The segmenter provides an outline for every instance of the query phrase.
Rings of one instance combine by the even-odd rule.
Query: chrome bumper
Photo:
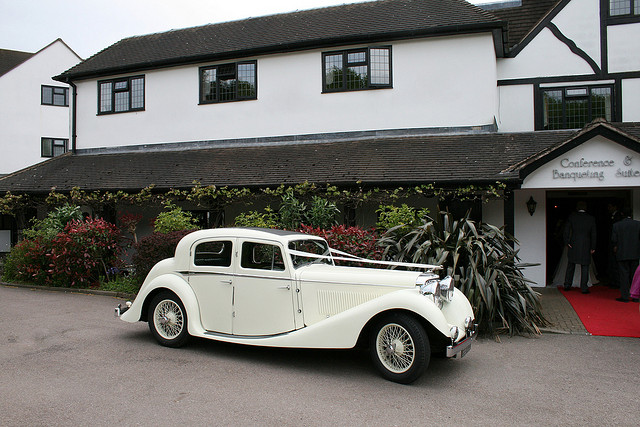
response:
[[[115,317],[119,317],[118,318],[123,314],[130,308],[131,304],[131,302],[127,301],[124,308],[120,303],[115,309],[115,314],[114,312]]]
[[[465,339],[446,347],[446,357],[449,358],[456,357],[460,354],[460,358],[464,357],[470,349],[473,341],[477,336],[477,324],[475,324],[465,333],[467,334]]]

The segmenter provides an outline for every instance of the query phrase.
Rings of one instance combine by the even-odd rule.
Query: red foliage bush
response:
[[[135,253],[132,258],[132,263],[134,267],[136,280],[142,282],[155,264],[160,261],[174,256],[176,247],[179,241],[185,236],[196,230],[181,230],[168,233],[159,233],[157,232],[142,238],[134,245]]]
[[[42,237],[23,240],[12,249],[11,256],[11,272],[10,276],[16,279],[43,285],[69,287],[89,287],[97,285],[101,275],[106,275],[106,268],[114,266],[118,261],[119,249],[118,245],[119,231],[115,226],[101,219],[88,219],[84,221],[70,221],[63,230],[50,240]]]
[[[377,242],[378,236],[374,228],[366,229],[354,226],[350,227],[343,225],[334,226],[329,229],[314,228],[309,226],[302,225],[298,230],[303,233],[315,235],[326,239],[330,247],[356,256],[373,260],[382,260],[383,249],[377,246]],[[366,264],[363,266],[372,267],[377,267],[373,264]]]
[[[118,261],[118,257],[120,250],[118,244],[120,232],[116,226],[100,218],[81,221],[72,221],[67,224],[63,232],[59,233],[52,241],[50,250],[47,254],[49,261],[47,284],[58,286],[83,287],[91,287],[98,284],[101,275],[106,275],[107,268],[114,266]]]

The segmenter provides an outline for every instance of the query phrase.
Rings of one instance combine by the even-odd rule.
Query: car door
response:
[[[233,334],[247,336],[263,336],[284,333],[295,329],[294,305],[295,299],[295,292],[291,277],[291,273],[283,258],[283,248],[276,242],[244,240],[239,239],[238,244],[240,251],[240,262],[237,269],[234,284],[235,293],[234,298]]]
[[[191,249],[191,263],[189,275],[189,282],[196,295],[200,312],[201,322],[204,328],[208,331],[231,334],[232,332],[233,294],[233,284],[235,239],[229,238],[220,238],[216,239],[208,239],[195,242]]]

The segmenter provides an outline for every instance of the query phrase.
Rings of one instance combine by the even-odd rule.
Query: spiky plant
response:
[[[379,241],[387,258],[399,261],[442,265],[447,273],[455,277],[457,287],[466,295],[474,309],[476,319],[482,332],[492,334],[507,332],[512,335],[517,334],[540,334],[539,327],[549,324],[542,312],[538,293],[531,288],[529,280],[524,277],[522,269],[532,264],[521,264],[517,252],[512,245],[518,244],[513,237],[506,234],[503,229],[484,223],[479,225],[467,216],[455,221],[449,212],[440,212],[438,220],[427,217],[422,225],[415,227],[406,233],[397,234],[395,228],[390,229]]]

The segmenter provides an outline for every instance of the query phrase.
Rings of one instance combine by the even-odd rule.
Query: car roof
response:
[[[228,228],[222,228],[208,229],[196,231],[185,236],[179,243],[176,249],[176,254],[184,250],[188,251],[191,246],[196,242],[203,239],[223,237],[234,238],[252,238],[269,240],[281,242],[285,247],[291,240],[308,239],[323,239],[320,237],[292,231],[251,227],[230,227]]]

